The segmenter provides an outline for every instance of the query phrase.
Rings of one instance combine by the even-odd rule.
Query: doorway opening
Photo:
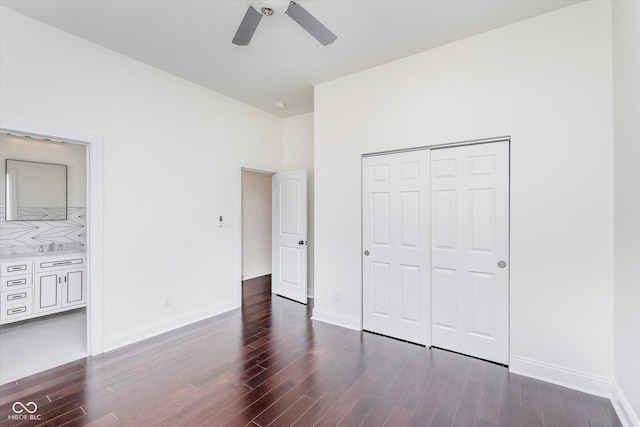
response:
[[[241,167],[238,176],[238,218],[237,227],[238,233],[237,272],[241,282],[236,295],[239,308],[242,300],[242,281],[270,275],[271,292],[306,305],[308,301],[307,276],[308,241],[307,232],[307,173],[305,169],[277,172]],[[257,222],[260,228],[253,230],[250,225]],[[260,181],[259,185],[252,181]],[[269,205],[271,214],[269,220]],[[271,202],[267,199],[270,194]]]
[[[3,131],[0,135],[0,166],[3,178],[0,200],[0,258],[2,264],[1,278],[0,355],[0,385],[5,383],[88,356],[87,277],[88,194],[88,145],[42,137]]]
[[[269,172],[242,168],[241,173],[241,271],[242,293],[251,293],[258,290],[271,292],[272,258],[272,215],[273,211],[272,200],[272,177],[273,173]]]

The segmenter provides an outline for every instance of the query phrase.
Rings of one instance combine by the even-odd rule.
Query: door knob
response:
[[[301,240],[297,243],[300,245],[304,245],[304,241],[302,240]]]
[[[364,253],[365,256],[369,256],[370,252],[367,250],[365,250]]]
[[[501,268],[505,268],[507,264],[506,263],[505,261],[499,261],[498,263],[498,267]]]

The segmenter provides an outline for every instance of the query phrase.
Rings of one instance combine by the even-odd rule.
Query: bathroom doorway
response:
[[[89,212],[99,206],[97,196],[90,204],[89,189],[101,185],[101,169],[89,175],[92,153],[94,163],[101,159],[101,146],[95,137],[86,138],[86,142],[65,137],[57,130],[51,132],[38,126],[23,125],[21,132],[4,122],[0,132],[0,152],[3,183],[0,198],[0,259],[3,268],[2,281],[2,303],[8,315],[3,317],[0,327],[0,385],[84,357],[102,352],[102,322],[91,321],[102,311],[101,280],[95,280],[94,296],[89,293],[89,277],[99,272],[101,266],[89,265],[88,248],[101,245],[101,233],[99,229],[92,237],[93,245],[89,245]],[[63,207],[48,208],[45,202],[41,208],[25,205],[22,216],[16,220],[7,215],[6,169],[21,163],[29,167],[52,165],[64,169],[64,180],[62,184],[65,199]],[[98,301],[100,305],[93,310],[87,310],[92,301]],[[24,271],[18,271],[12,264],[26,264]],[[22,204],[26,198],[22,193],[18,193]],[[94,220],[103,220],[99,211]],[[24,177],[24,171],[17,170],[18,174]],[[46,184],[35,189],[48,188]],[[8,158],[19,162],[6,162]],[[50,194],[50,190],[39,193]]]

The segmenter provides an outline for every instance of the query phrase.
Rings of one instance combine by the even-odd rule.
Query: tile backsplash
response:
[[[19,254],[37,253],[42,245],[46,252],[53,242],[56,250],[62,245],[62,250],[75,250],[84,251],[86,243],[86,207],[69,207],[67,211],[67,220],[47,221],[5,221],[5,208],[0,206],[0,256],[9,256]]]

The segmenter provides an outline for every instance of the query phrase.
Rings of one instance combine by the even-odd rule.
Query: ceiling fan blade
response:
[[[321,43],[322,45],[326,46],[334,42],[338,37],[334,34],[325,26],[307,11],[294,1],[290,1],[289,6],[285,13],[289,16],[304,29]]]
[[[250,5],[242,20],[232,41],[235,45],[243,46],[248,45],[263,15],[251,6]]]

